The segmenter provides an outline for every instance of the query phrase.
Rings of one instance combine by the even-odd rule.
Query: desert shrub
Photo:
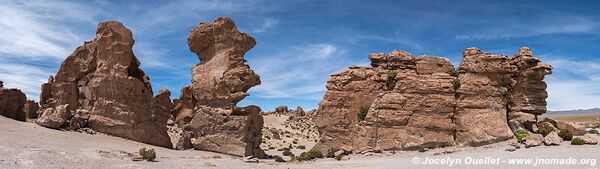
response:
[[[278,162],[287,162],[281,157],[277,156],[276,158],[275,156],[275,161]]]
[[[334,158],[335,156],[335,152],[339,151],[336,149],[330,149],[327,151],[326,158]]]
[[[456,69],[452,69],[447,72],[450,76],[457,77],[458,77],[459,74],[458,71],[454,70]]]
[[[154,161],[156,157],[156,153],[154,149],[147,149],[144,147],[142,147],[138,152],[143,158],[144,159],[148,161]]]
[[[280,134],[276,132],[272,132],[273,138],[279,140],[281,140]]]
[[[321,151],[312,149],[314,150],[309,150],[311,151],[301,153],[301,155],[294,158],[297,161],[306,161],[318,158],[324,158],[324,157]]]
[[[339,161],[343,158],[343,154],[341,154],[337,156],[334,158],[338,161]]]
[[[362,107],[358,113],[357,115],[358,121],[361,121],[365,120],[366,117],[369,110],[369,107]]]
[[[292,141],[293,144],[297,144],[297,141]]]
[[[297,145],[297,149],[305,149],[307,148],[303,145],[299,145],[298,147]]]
[[[276,148],[274,147],[270,147],[267,149],[272,149],[272,150]]]
[[[573,136],[573,134],[568,130],[561,130],[558,134],[562,139],[567,141],[572,140]]]
[[[395,86],[397,81],[396,79],[397,73],[395,72],[389,72],[387,73],[386,86],[388,90],[390,90],[394,89]]]
[[[518,142],[521,143],[523,143],[523,139],[531,134],[527,131],[522,129],[518,129],[515,135],[515,138],[516,136]]]
[[[452,83],[454,90],[458,90],[461,86],[461,83],[459,79],[454,79]]]
[[[544,137],[550,133],[554,131],[554,127],[550,123],[542,122],[544,123],[539,123],[538,126],[538,133],[543,135]]]
[[[583,139],[579,138],[573,138],[571,142],[571,145],[581,145],[585,144],[585,141]]]
[[[285,148],[281,148],[276,151],[290,151],[290,148],[286,147]]]
[[[266,140],[267,139],[271,139],[270,136],[264,136]]]
[[[281,153],[285,156],[292,156],[293,154],[289,149],[282,152],[284,153]]]

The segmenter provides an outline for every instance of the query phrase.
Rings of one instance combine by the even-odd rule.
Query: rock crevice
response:
[[[342,72],[331,75],[327,83],[327,91],[316,113],[316,121],[321,137],[315,148],[323,150],[332,149],[342,149],[355,152],[387,150],[410,150],[458,145],[459,146],[479,146],[512,138],[516,129],[525,127],[532,122],[537,122],[536,116],[545,113],[546,86],[543,80],[545,75],[550,74],[552,68],[533,56],[528,48],[524,47],[512,58],[499,54],[488,54],[476,48],[466,48],[463,53],[463,60],[456,71],[448,59],[430,56],[422,56],[416,57],[405,51],[394,51],[388,54],[380,53],[370,53],[371,67],[352,66]]]

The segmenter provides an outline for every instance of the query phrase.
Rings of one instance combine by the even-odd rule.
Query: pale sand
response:
[[[259,163],[246,163],[237,157],[202,151],[178,151],[148,145],[124,139],[100,134],[94,135],[48,129],[29,123],[20,122],[0,117],[0,168],[156,168],[160,169],[183,168],[309,168],[313,169],[340,168],[346,169],[351,168],[475,168],[479,169],[496,168],[569,168],[599,168],[598,166],[580,165],[545,165],[536,167],[529,165],[510,165],[506,164],[496,165],[456,165],[449,167],[442,165],[433,165],[413,164],[411,161],[413,157],[426,158],[453,158],[464,159],[468,157],[477,158],[491,157],[506,160],[510,158],[572,158],[577,159],[592,158],[598,160],[600,156],[600,146],[596,145],[573,146],[564,141],[562,146],[548,147],[544,146],[526,149],[522,148],[514,152],[504,151],[506,143],[500,143],[489,146],[473,148],[463,148],[459,151],[451,154],[433,155],[443,151],[443,149],[432,150],[423,153],[415,152],[400,152],[393,155],[389,154],[376,154],[372,156],[351,155],[349,160],[337,161],[330,159],[324,159],[303,163],[278,163],[271,160],[263,160]],[[157,162],[133,161],[120,155],[119,151],[136,152],[142,146],[156,149],[158,157]]]

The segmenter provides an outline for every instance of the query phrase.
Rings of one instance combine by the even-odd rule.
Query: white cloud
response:
[[[54,1],[31,1],[11,2],[9,1],[0,6],[0,43],[0,54],[5,55],[1,57],[16,57],[37,60],[48,58],[53,59],[57,59],[66,57],[74,47],[81,43],[83,38],[75,32],[76,27],[72,27],[72,23],[81,22],[92,24],[96,24],[92,17],[95,10],[91,10],[84,7],[73,4]]]
[[[600,107],[600,80],[600,63],[591,61],[586,62],[562,59],[550,59],[545,62],[553,65],[554,71],[553,69],[554,74],[549,76],[547,81],[548,87],[547,91],[549,95],[548,100],[548,110],[566,110],[583,109],[596,108]]]
[[[261,33],[264,32],[269,29],[274,27],[274,26],[278,24],[279,21],[276,19],[272,18],[268,17],[270,18],[266,18],[262,25],[259,27],[253,30],[253,32],[257,33]]]
[[[350,58],[343,56],[345,52],[332,44],[322,43],[315,44],[299,45],[277,52],[272,56],[258,58],[257,60],[251,61],[252,67],[261,77],[262,84],[256,87],[251,89],[252,95],[262,98],[291,98],[311,100],[320,100],[326,90],[325,84],[330,74],[335,73],[347,67],[352,64]]]
[[[35,100],[39,100],[39,96],[41,88],[41,84],[46,82],[51,71],[45,69],[29,65],[12,63],[7,62],[3,61],[2,66],[0,66],[0,80],[4,81],[4,88],[16,88],[20,89],[27,95],[28,99]]]

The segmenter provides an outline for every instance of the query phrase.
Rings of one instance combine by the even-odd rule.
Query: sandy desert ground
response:
[[[482,147],[457,149],[453,148],[436,149],[421,153],[417,152],[405,152],[374,154],[370,156],[358,155],[349,155],[347,160],[337,161],[333,159],[321,159],[314,161],[302,163],[279,163],[272,160],[262,160],[258,163],[252,163],[244,162],[242,158],[204,151],[180,151],[157,147],[120,138],[101,134],[92,135],[81,133],[48,129],[35,124],[22,122],[0,117],[0,168],[162,168],[300,168],[454,168],[576,168],[598,168],[596,161],[599,157],[600,145],[593,145],[573,146],[566,142],[559,146],[546,147],[522,148],[514,152],[505,151],[506,143],[499,143]],[[536,158],[545,159],[571,158],[576,160],[587,159],[585,164],[557,165],[543,165],[533,166],[533,164],[512,165],[508,163],[510,159],[530,159],[535,160]],[[127,153],[135,153],[141,147],[155,148],[157,152],[157,162],[132,161]],[[427,159],[437,159],[438,161],[448,159],[462,159],[462,164],[447,165],[437,164],[413,164],[417,157],[421,162]],[[499,159],[499,164],[469,165],[467,161],[478,159],[486,160],[486,156],[492,159]]]

